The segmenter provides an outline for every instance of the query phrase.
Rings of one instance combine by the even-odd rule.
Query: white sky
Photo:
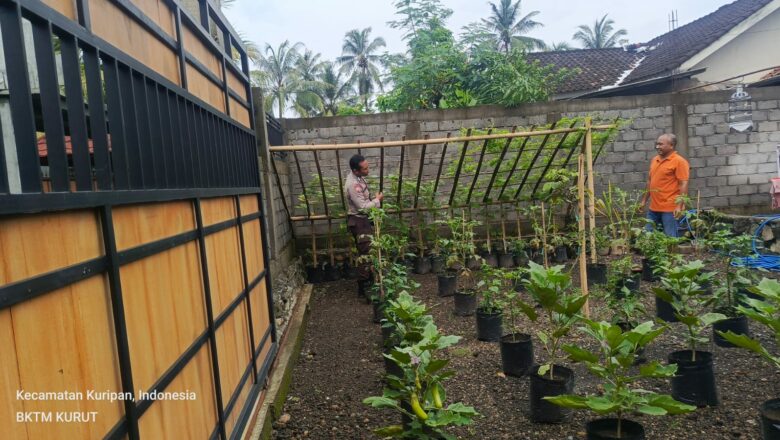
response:
[[[394,53],[406,51],[399,31],[388,27],[385,22],[395,19],[392,0],[238,0],[223,12],[235,29],[263,49],[268,42],[275,48],[283,41],[301,42],[309,49],[322,54],[322,60],[331,60],[340,55],[344,34],[351,29],[372,27],[371,38],[381,36],[387,41],[387,50]],[[541,12],[534,18],[545,26],[528,35],[550,42],[568,41],[574,47],[579,47],[570,39],[579,24],[591,24],[606,13],[615,21],[616,28],[626,28],[630,43],[645,42],[669,30],[668,16],[672,10],[677,10],[679,27],[713,11],[732,0],[665,0],[643,1],[593,0],[588,2],[575,0],[523,0],[521,4],[521,17],[534,10]],[[490,15],[490,6],[486,0],[443,0],[444,4],[454,11],[447,23],[448,28],[459,34],[462,26]]]

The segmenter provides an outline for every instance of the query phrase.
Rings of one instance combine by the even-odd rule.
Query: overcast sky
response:
[[[306,47],[322,54],[322,60],[332,60],[340,55],[344,34],[352,29],[372,28],[372,37],[380,36],[384,38],[389,52],[402,52],[406,50],[399,31],[388,27],[386,22],[395,19],[392,0],[237,0],[223,12],[236,29],[263,49],[267,42],[275,48],[283,41],[302,42]],[[680,26],[714,11],[720,6],[730,3],[730,0],[668,0],[640,1],[596,0],[586,1],[523,0],[521,4],[521,16],[535,10],[541,12],[534,18],[545,26],[529,34],[548,43],[566,41],[575,47],[580,46],[570,39],[579,24],[591,25],[597,19],[608,13],[618,28],[626,28],[630,43],[645,42],[669,30],[669,15],[672,10],[677,11]],[[443,4],[455,11],[447,23],[448,28],[459,34],[462,26],[489,16],[490,6],[486,0],[443,0]]]

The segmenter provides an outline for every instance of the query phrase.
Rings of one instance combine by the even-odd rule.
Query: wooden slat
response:
[[[85,397],[88,390],[93,390],[121,392],[113,327],[110,315],[110,302],[106,278],[102,276],[96,276],[15,306],[11,310],[14,343],[17,350],[19,378],[19,389],[30,391],[82,391],[85,395],[83,400],[37,400],[24,402],[24,411],[54,412],[65,411],[98,412],[95,423],[30,423],[26,425],[29,438],[102,438],[119,420],[123,413],[123,402],[118,400],[90,400]],[[3,396],[14,396],[15,390],[1,390]],[[3,354],[3,362],[8,358]]]
[[[0,255],[14,257],[10,258],[3,257],[0,266],[0,285],[22,280],[104,255],[98,233],[99,227],[96,215],[90,211],[76,211],[76,212],[45,214],[21,217],[10,217],[0,218]]]
[[[12,439],[28,439],[26,425],[15,421],[14,417],[16,413],[25,411],[23,401],[16,399],[14,395],[17,390],[22,389],[20,380],[17,353],[18,348],[15,343],[12,318],[10,309],[0,310],[0,357],[2,361],[0,365],[0,395],[5,397],[0,399],[0,421],[6,430],[4,434]]]
[[[260,219],[244,223],[244,229],[245,249],[247,261],[248,280],[253,280],[265,267],[262,251],[261,232]]]
[[[91,16],[92,32],[176,84],[181,84],[178,58],[175,52],[170,49],[131,17],[126,14],[109,0],[89,0],[89,8]]]
[[[229,88],[238,95],[247,101],[252,100],[247,98],[246,89],[244,82],[229,69],[226,70],[227,74],[226,76]],[[231,106],[233,105],[231,102]]]
[[[225,81],[222,75],[222,66],[220,58],[205,46],[201,41],[187,26],[182,26],[182,39],[185,51],[190,53],[203,65],[212,73],[218,77],[221,81]],[[189,72],[188,74],[188,81],[189,79]]]
[[[232,197],[220,197],[219,198],[203,199],[201,202],[204,227],[207,226],[236,218],[235,204]]]
[[[132,3],[137,7],[166,33],[170,36],[175,38],[175,16],[164,0],[132,0]]]
[[[123,266],[120,270],[134,385],[139,389],[148,390],[207,327],[203,297],[198,248],[195,241]]]
[[[43,3],[65,16],[72,20],[76,21],[77,17],[76,13],[75,2],[72,0],[42,0]]]
[[[259,345],[255,349],[259,347],[262,342],[262,338],[270,325],[270,316],[268,308],[267,293],[265,281],[261,281],[250,293],[250,299],[252,310],[252,317],[253,329],[255,337],[255,342]],[[267,338],[266,345],[271,345],[271,338]],[[262,365],[263,358],[259,358],[257,364]]]
[[[175,202],[144,205],[119,206],[113,209],[117,247],[119,251],[196,229],[192,206],[188,201]]]
[[[258,200],[257,195],[244,195],[239,198],[240,202],[241,214],[245,216],[259,211]]]
[[[250,352],[249,329],[245,311],[245,304],[241,303],[233,312],[216,332],[216,337],[223,401],[226,405],[233,393],[238,387],[239,381],[250,362]],[[229,425],[226,429],[229,433],[231,429]]]
[[[217,424],[216,413],[215,393],[212,376],[208,343],[204,345],[200,350],[175,378],[165,391],[179,392],[190,391],[195,393],[197,399],[180,401],[170,400],[159,400],[153,403],[139,421],[140,438],[159,439],[177,438],[198,439],[204,439],[209,437]]]
[[[220,111],[224,112],[225,108],[225,96],[223,90],[212,82],[204,75],[191,65],[187,64],[186,68],[188,85],[188,91],[194,95],[208,103]]]
[[[214,317],[218,316],[237,296],[244,289],[240,256],[238,227],[233,227],[208,236],[206,238],[207,259],[209,264],[209,275]]]
[[[231,97],[230,100],[230,115],[232,118],[246,127],[250,127],[249,111],[245,108],[237,101]]]

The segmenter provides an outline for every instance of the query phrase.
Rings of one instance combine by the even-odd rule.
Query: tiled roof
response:
[[[528,60],[538,60],[543,65],[555,65],[561,68],[579,68],[581,72],[558,88],[557,93],[598,90],[604,87],[622,85],[667,76],[673,73],[685,62],[715,42],[733,28],[771,2],[773,0],[737,0],[709,14],[645,43],[631,45],[626,48],[588,49],[553,52],[537,52],[527,54]]]
[[[624,80],[623,84],[669,75],[675,69],[724,35],[733,28],[771,2],[773,0],[737,0],[707,15],[656,38],[642,45],[633,45],[638,47],[655,48],[647,51],[647,58]]]
[[[538,60],[542,66],[554,65],[560,68],[579,69],[580,72],[558,87],[557,93],[564,93],[578,91],[597,90],[603,87],[616,85],[626,71],[632,68],[642,56],[638,54],[625,51],[621,48],[612,48],[608,49],[589,49],[528,53],[527,58],[532,61]]]

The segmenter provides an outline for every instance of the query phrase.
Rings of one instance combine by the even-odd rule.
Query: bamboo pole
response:
[[[541,208],[542,230],[542,245],[543,261],[545,268],[549,268],[548,262],[546,238],[547,233],[546,229],[545,212],[545,206],[544,202],[541,202]]]
[[[578,206],[579,210],[578,223],[578,229],[580,241],[579,257],[580,283],[581,290],[583,295],[588,295],[587,263],[585,225],[585,203],[584,160],[583,154],[581,152],[579,156],[577,187],[578,185]],[[584,311],[586,318],[590,318],[589,297],[584,304]]]
[[[525,132],[507,133],[486,135],[470,135],[458,137],[408,140],[379,142],[353,143],[340,144],[336,145],[328,144],[295,145],[277,146],[273,146],[268,149],[272,152],[295,151],[331,150],[338,149],[359,149],[382,148],[428,144],[435,144],[447,142],[458,142],[513,138],[557,134],[580,131],[584,129],[580,127],[578,128],[565,128],[553,129]],[[592,130],[606,130],[614,128],[614,125],[600,125],[591,127]]]
[[[586,132],[585,137],[585,156],[587,172],[588,196],[588,228],[591,247],[591,254],[590,252],[591,263],[597,263],[597,258],[595,240],[595,195],[594,182],[595,178],[593,174],[592,135],[593,128],[591,118],[587,116],[585,123]]]
[[[504,206],[502,203],[500,206],[500,219],[502,235],[503,249],[505,255],[507,252],[506,228],[505,224],[504,211]]]

